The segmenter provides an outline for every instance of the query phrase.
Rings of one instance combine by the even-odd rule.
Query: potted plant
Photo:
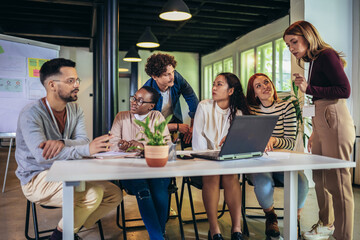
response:
[[[293,94],[290,95],[282,99],[285,100],[290,100],[293,104],[294,105],[296,114],[297,122],[296,136],[301,135],[302,135],[302,140],[303,146],[306,146],[306,142],[309,137],[305,132],[305,128],[307,128],[307,130],[311,132],[312,130],[312,126],[311,119],[307,118],[303,118],[301,107],[301,103],[305,100],[301,97],[299,95],[298,87],[296,86],[294,81],[292,81],[292,86]],[[311,102],[311,99],[307,97],[306,100],[310,102]]]
[[[144,152],[146,161],[149,167],[162,167],[166,165],[168,158],[169,146],[166,142],[164,138],[163,133],[168,124],[172,118],[172,115],[169,115],[163,122],[159,123],[156,120],[153,131],[149,128],[150,120],[148,116],[144,122],[135,119],[135,123],[142,127],[143,129],[142,133],[144,133],[147,139],[147,143],[144,147]],[[140,141],[144,141],[146,139],[140,139]]]

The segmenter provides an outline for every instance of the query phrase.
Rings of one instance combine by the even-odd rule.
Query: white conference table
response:
[[[284,239],[289,240],[297,240],[297,171],[308,169],[319,169],[348,168],[355,167],[355,163],[332,158],[315,155],[285,152],[270,152],[268,156],[264,155],[263,157],[250,159],[226,161],[211,161],[198,159],[184,160],[179,160],[172,162],[168,162],[165,167],[159,168],[151,168],[146,165],[145,159],[130,158],[116,159],[93,159],[61,161],[55,161],[50,170],[47,176],[47,181],[63,181],[63,207],[62,211],[64,224],[63,235],[65,240],[73,240],[73,229],[74,221],[73,200],[74,186],[78,185],[80,181],[93,181],[102,180],[151,178],[170,177],[236,174],[267,172],[284,172],[285,181],[284,188]]]

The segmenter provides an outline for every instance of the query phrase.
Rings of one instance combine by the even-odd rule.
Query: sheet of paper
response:
[[[46,96],[46,91],[44,87],[41,83],[39,79],[40,78],[28,78],[27,81],[27,86],[26,84],[28,94],[27,98],[33,100],[41,98]]]
[[[25,92],[25,86],[24,88],[25,79],[5,78],[0,77],[0,97],[3,98],[24,98],[26,97]]]
[[[0,76],[12,78],[10,77],[18,77],[22,78],[26,76],[26,58],[22,56],[10,55],[5,53],[0,55]]]
[[[138,154],[135,152],[122,152],[110,151],[108,152],[99,153],[92,155],[92,156],[96,158],[119,158],[135,156]]]

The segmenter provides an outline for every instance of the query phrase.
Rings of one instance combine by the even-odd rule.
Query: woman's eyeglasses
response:
[[[128,99],[130,99],[130,102],[136,102],[138,106],[140,106],[144,103],[154,103],[152,102],[144,101],[144,100],[140,98],[141,99],[137,99],[133,96],[132,96]]]

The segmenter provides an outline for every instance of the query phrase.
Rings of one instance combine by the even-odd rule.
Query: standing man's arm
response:
[[[193,89],[187,81],[177,72],[175,72],[175,76],[179,82],[180,85],[181,93],[186,101],[189,108],[189,112],[188,114],[192,120],[194,118],[197,107],[199,103],[198,97],[196,95]]]
[[[176,77],[178,77],[177,81],[178,80],[180,84],[181,93],[186,101],[189,108],[189,113],[188,113],[191,119],[191,124],[189,129],[184,135],[184,141],[187,145],[191,142],[193,129],[194,118],[195,114],[199,101],[195,93],[190,85],[180,74],[176,72]]]

